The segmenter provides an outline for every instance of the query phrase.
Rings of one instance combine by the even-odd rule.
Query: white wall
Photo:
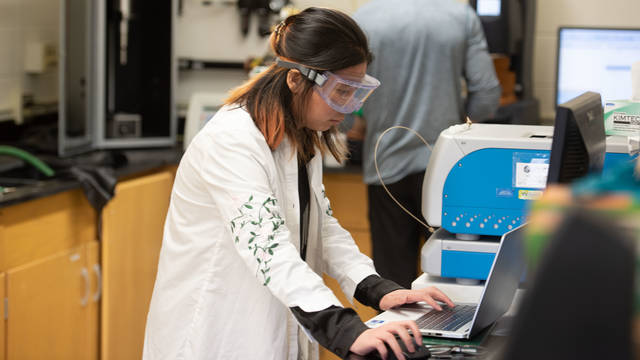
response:
[[[534,87],[534,96],[539,99],[541,106],[541,117],[548,119],[554,118],[555,75],[557,51],[557,30],[559,26],[590,26],[613,27],[640,27],[640,0],[538,0],[536,19],[536,29],[534,45],[533,77]]]
[[[252,17],[250,23],[250,29],[246,38],[241,35],[238,12],[235,5],[225,5],[215,1],[209,6],[203,6],[200,0],[184,0],[183,15],[178,19],[176,31],[177,41],[176,49],[178,57],[212,61],[231,62],[241,62],[250,57],[256,57],[264,55],[268,49],[267,38],[260,38],[257,34],[257,17]],[[211,92],[223,97],[223,93],[245,81],[247,77],[243,70],[214,69],[210,70],[181,71],[179,75],[177,94],[176,98],[180,108],[184,109],[188,102],[191,95],[195,92]],[[335,8],[351,14],[360,6],[369,0],[293,0],[294,5],[301,10],[311,6]]]
[[[43,74],[37,75],[27,75],[24,71],[24,56],[26,43],[37,42],[57,47],[58,43],[58,32],[59,0],[0,0],[0,121],[20,116],[21,98],[23,91],[34,95],[36,101],[43,102],[57,101],[57,74],[54,68]]]
[[[244,37],[240,30],[240,15],[233,1],[211,1],[205,6],[201,0],[184,0],[181,14],[178,18],[176,28],[176,35],[178,39],[176,50],[178,57],[193,59],[226,62],[242,62],[249,57],[261,56],[268,51],[267,37],[258,36],[258,16],[251,13],[248,34]],[[312,6],[330,7],[351,13],[368,0],[351,0],[347,1],[327,0],[299,0],[294,2],[296,7],[302,9]]]
[[[18,65],[19,59],[16,53],[19,51],[21,42],[20,36],[21,30],[21,24],[20,20],[21,8],[19,4],[20,0],[0,0],[0,120],[11,118],[13,115],[14,109],[17,105],[18,94],[20,93],[19,69]]]
[[[224,3],[214,2],[210,5],[203,5],[201,0],[187,0],[183,2],[182,14],[177,18],[176,29],[176,52],[178,57],[192,59],[225,62],[241,62],[249,56],[261,56],[267,49],[266,38],[261,38],[257,33],[257,16],[252,15],[250,19],[250,30],[246,37],[242,36],[240,29],[240,16],[236,6],[232,3]]]

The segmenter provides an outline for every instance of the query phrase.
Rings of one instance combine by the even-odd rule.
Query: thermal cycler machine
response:
[[[429,275],[450,278],[480,280],[486,279],[499,244],[499,237],[524,222],[529,202],[540,197],[545,187],[549,163],[553,127],[547,126],[484,124],[462,124],[452,126],[441,133],[436,142],[427,168],[423,185],[422,211],[427,223],[439,229],[433,233],[421,250],[422,270]],[[605,171],[617,162],[630,159],[627,137],[609,136],[606,143]]]

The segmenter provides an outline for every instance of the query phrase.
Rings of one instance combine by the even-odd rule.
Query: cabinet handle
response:
[[[99,264],[94,264],[93,269],[94,273],[96,274],[97,282],[97,288],[95,293],[93,296],[93,301],[96,302],[101,298],[102,286],[102,281],[101,268]]]
[[[85,307],[88,303],[88,301],[90,290],[90,285],[89,274],[86,268],[83,267],[81,271],[81,275],[84,280],[85,284],[85,294],[81,300],[81,306]]]

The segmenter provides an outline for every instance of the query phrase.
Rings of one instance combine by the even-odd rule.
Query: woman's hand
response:
[[[415,303],[421,301],[425,302],[438,311],[442,310],[441,306],[435,301],[438,300],[443,302],[451,307],[455,306],[451,300],[441,291],[435,287],[431,286],[426,288],[411,290],[399,290],[393,291],[385,295],[381,300],[379,305],[380,309],[385,310],[385,311],[404,304]]]
[[[405,344],[407,349],[412,353],[416,350],[413,340],[418,344],[422,344],[422,336],[417,325],[414,321],[398,321],[394,322],[390,322],[384,325],[364,331],[355,341],[349,349],[352,353],[359,355],[365,355],[373,351],[377,351],[383,359],[387,359],[388,354],[388,350],[384,343],[386,343],[396,356],[398,360],[404,360],[405,358],[399,345],[396,339],[396,334]],[[414,339],[411,338],[408,329],[412,332]]]

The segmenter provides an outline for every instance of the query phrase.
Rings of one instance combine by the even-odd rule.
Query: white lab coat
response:
[[[321,275],[324,271],[336,279],[347,296],[352,297],[359,282],[375,272],[372,261],[360,253],[351,236],[331,215],[331,209],[322,184],[322,159],[318,153],[308,165],[311,195],[307,262],[302,261],[299,254],[300,220],[296,153],[286,140],[273,152],[245,109],[223,107],[195,138],[184,155],[178,169],[166,222],[156,281],[147,320],[143,358],[148,360],[165,359],[274,359],[317,358],[317,344],[310,347],[307,338],[299,335],[299,326],[288,308],[297,306],[308,312],[318,311],[340,303],[329,288],[324,285]],[[299,346],[306,350],[299,354]]]

